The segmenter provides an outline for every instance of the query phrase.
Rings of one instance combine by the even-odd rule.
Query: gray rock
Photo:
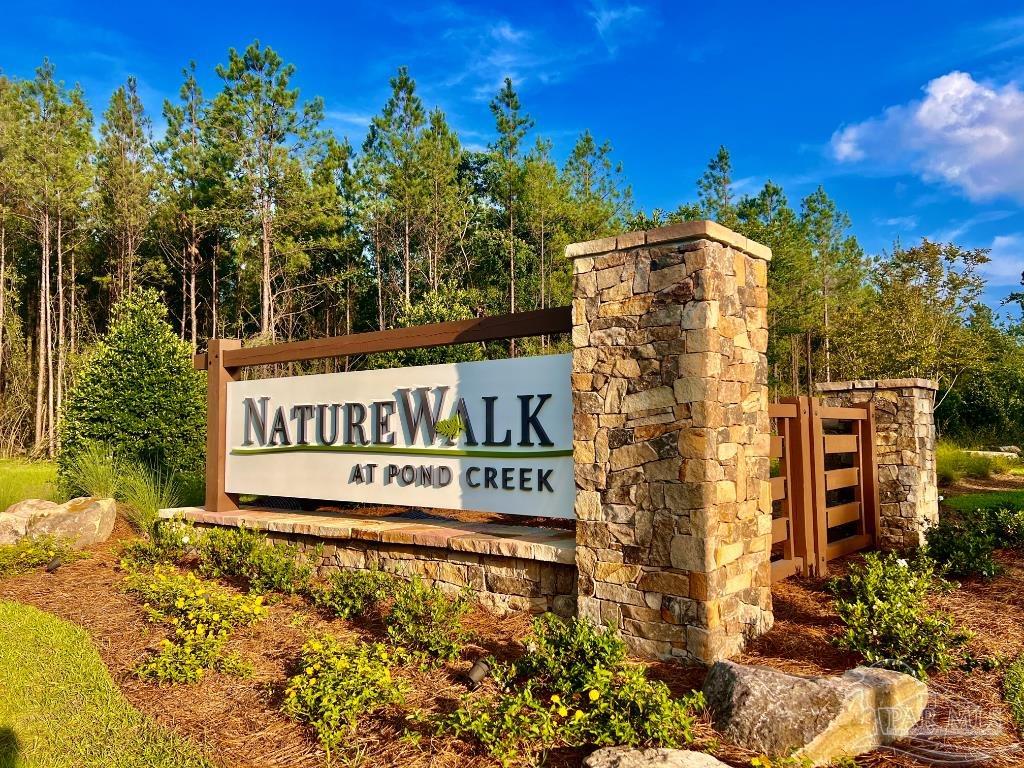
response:
[[[0,515],[0,545],[13,544],[25,536],[35,536],[48,535],[68,540],[73,547],[81,548],[105,541],[111,535],[116,517],[116,507],[113,499],[101,499],[89,497],[80,497],[61,504],[46,500],[30,499],[15,503]]]
[[[785,674],[769,668],[748,666],[726,661],[716,663],[709,672],[703,688],[706,700],[715,718],[715,726],[729,741],[739,746],[771,756],[795,755],[806,758],[815,766],[828,764],[841,757],[852,757],[905,737],[919,719],[927,702],[927,686],[914,677],[885,669],[858,667],[839,677],[803,677]]]
[[[726,764],[705,753],[687,750],[657,748],[639,749],[627,747],[610,747],[597,750],[584,760],[584,768],[728,768]]]

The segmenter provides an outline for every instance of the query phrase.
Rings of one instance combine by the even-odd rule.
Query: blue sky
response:
[[[388,79],[399,65],[408,65],[427,104],[442,107],[470,147],[490,141],[492,121],[486,104],[505,75],[514,78],[525,107],[562,156],[584,128],[611,142],[642,207],[670,209],[694,196],[694,181],[720,143],[733,154],[737,192],[754,192],[768,177],[782,184],[794,205],[820,182],[850,215],[862,244],[871,253],[925,236],[993,249],[988,298],[993,305],[1019,282],[1024,253],[1024,6],[1007,2],[873,3],[705,3],[629,0],[495,3],[382,1],[367,3],[165,3],[122,6],[116,3],[6,3],[0,35],[0,70],[24,78],[48,55],[65,81],[82,83],[98,115],[113,89],[131,73],[138,77],[143,98],[158,125],[162,99],[175,96],[187,61],[195,59],[208,92],[217,89],[213,66],[225,60],[228,47],[242,48],[257,37],[297,66],[296,82],[305,96],[323,95],[331,128],[360,144],[367,120],[387,99]]]

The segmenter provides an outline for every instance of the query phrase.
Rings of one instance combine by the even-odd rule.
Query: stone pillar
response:
[[[772,623],[770,580],[771,499],[769,484],[769,424],[767,408],[767,269],[770,250],[710,221],[686,223],[568,246],[566,252],[574,267],[573,336],[574,449],[578,492],[576,504],[580,615],[618,627],[634,652],[651,657],[679,657],[707,663],[739,652],[747,639],[765,631]]]
[[[937,383],[929,380],[911,378],[820,383],[817,387],[827,406],[842,406],[870,401],[874,402],[881,520],[878,547],[885,549],[903,550],[919,547],[925,542],[924,530],[938,522],[938,497],[936,473],[936,435],[933,412]]]

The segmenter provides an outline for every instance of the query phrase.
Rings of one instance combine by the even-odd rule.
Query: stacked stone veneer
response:
[[[214,526],[242,527],[260,530],[275,544],[293,544],[306,554],[321,550],[316,565],[320,576],[335,570],[381,570],[407,578],[416,575],[453,593],[469,588],[484,607],[498,614],[520,611],[539,613],[550,611],[563,616],[574,616],[576,608],[577,573],[572,532],[538,528],[404,519],[400,517],[370,518],[329,514],[243,509],[227,514],[210,513],[198,507],[161,510],[162,518],[181,517],[201,527]]]
[[[823,383],[816,385],[827,406],[841,406],[870,402],[874,404],[880,504],[879,548],[900,550],[914,548],[923,545],[925,529],[938,522],[938,496],[936,474],[936,435],[933,410],[937,383],[924,379],[903,379],[871,380]]]
[[[707,662],[739,652],[746,639],[771,627],[770,558],[769,420],[767,409],[767,269],[770,250],[710,221],[688,223],[568,246],[574,269],[573,348],[574,448],[577,484],[577,565],[579,569],[579,614],[618,626],[635,652],[658,657],[682,657]]]

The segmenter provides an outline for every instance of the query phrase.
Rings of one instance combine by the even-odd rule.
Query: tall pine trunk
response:
[[[269,338],[274,339],[274,330],[272,326],[271,265],[271,217],[269,200],[264,199],[262,203],[262,260],[261,297],[262,301],[261,312],[261,331],[265,336],[269,334]]]

